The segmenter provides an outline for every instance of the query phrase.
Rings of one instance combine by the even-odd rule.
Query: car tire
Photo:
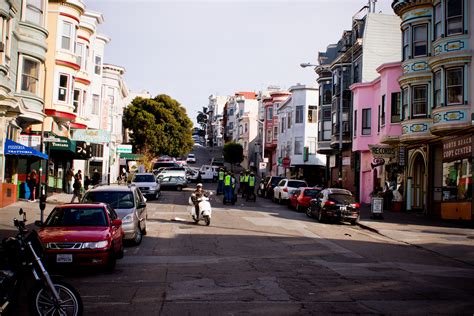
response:
[[[122,259],[124,256],[124,248],[123,241],[122,239],[122,243],[121,247],[116,255],[117,260],[118,259]]]
[[[117,259],[117,255],[114,250],[112,244],[112,247],[109,254],[108,259],[106,266],[107,271],[111,272],[115,270]]]
[[[142,239],[143,237],[141,228],[137,225],[134,239],[133,240],[133,241],[135,245],[139,245],[142,241]]]
[[[161,192],[159,191],[155,194],[154,199],[157,200],[158,200]]]
[[[313,217],[311,207],[308,207],[306,210],[306,215],[311,218]]]
[[[178,191],[182,191],[183,187],[179,185],[176,187],[177,192]]]

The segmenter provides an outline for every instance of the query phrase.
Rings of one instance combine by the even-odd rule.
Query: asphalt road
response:
[[[83,271],[67,276],[68,280],[79,289],[85,304],[85,315],[224,315],[247,314],[276,315],[305,315],[342,313],[353,314],[473,314],[474,268],[421,249],[402,244],[350,225],[340,224],[322,224],[284,206],[260,199],[255,202],[239,202],[234,206],[222,206],[221,197],[213,197],[214,211],[211,226],[197,225],[192,222],[187,209],[189,190],[182,192],[164,192],[159,200],[148,203],[148,233],[140,246],[127,246],[125,257],[117,263],[117,268],[113,273]],[[215,189],[215,184],[205,183],[207,189]]]

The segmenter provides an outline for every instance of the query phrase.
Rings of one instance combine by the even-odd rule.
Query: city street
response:
[[[260,198],[256,203],[239,201],[235,206],[222,206],[221,199],[213,197],[214,211],[211,226],[197,225],[192,222],[187,210],[188,190],[184,192],[163,192],[159,201],[149,202],[148,233],[139,247],[127,246],[124,259],[120,260],[114,273],[82,272],[66,277],[80,290],[85,306],[85,315],[102,315],[112,313],[116,315],[216,315],[245,313],[270,315],[347,313],[354,314],[405,314],[460,313],[473,314],[474,268],[425,250],[403,244],[359,228],[341,224],[321,224],[303,214]],[[205,184],[206,189],[214,189],[215,184]]]

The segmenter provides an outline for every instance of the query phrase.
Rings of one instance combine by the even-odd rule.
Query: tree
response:
[[[223,150],[224,161],[231,164],[232,167],[235,164],[240,164],[243,160],[243,148],[241,144],[234,142],[229,142],[224,145]]]
[[[177,101],[166,95],[159,95],[151,99],[135,98],[129,106],[124,109],[123,126],[131,131],[130,136],[131,143],[136,151],[140,153],[145,153],[157,156],[165,154],[174,157],[186,155],[193,147],[192,133],[193,123],[186,114],[186,110]]]

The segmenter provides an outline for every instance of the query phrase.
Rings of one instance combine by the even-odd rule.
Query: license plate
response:
[[[73,261],[72,258],[72,254],[57,254],[56,261],[56,262],[61,263],[69,263]]]
[[[345,206],[341,206],[340,209],[340,211],[346,211],[347,209],[347,207]]]

